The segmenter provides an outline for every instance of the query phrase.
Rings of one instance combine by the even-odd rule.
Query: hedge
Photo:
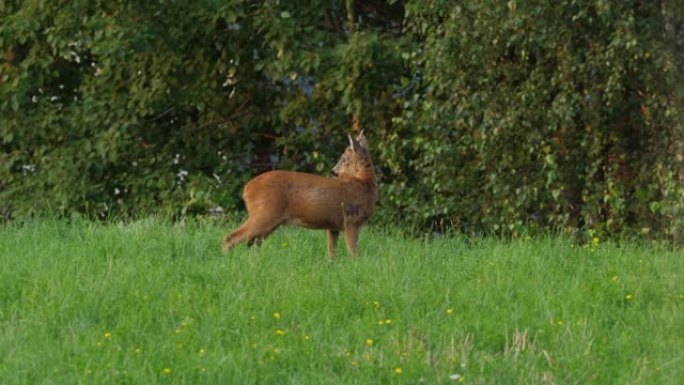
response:
[[[382,187],[376,223],[399,223],[418,232],[454,230],[468,234],[522,234],[549,229],[564,230],[583,235],[632,235],[680,240],[684,232],[684,128],[681,109],[683,98],[684,6],[675,1],[504,1],[283,1],[36,2],[4,1],[0,6],[0,214],[7,219],[78,213],[101,218],[119,218],[166,211],[177,217],[240,210],[240,188],[251,176],[275,167],[327,174],[345,145],[346,133],[364,127],[369,137]]]

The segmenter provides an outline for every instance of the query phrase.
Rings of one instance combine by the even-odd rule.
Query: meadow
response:
[[[195,222],[174,225],[162,220],[149,219],[125,224],[46,220],[0,227],[0,384],[532,384],[681,384],[684,376],[684,252],[676,247],[632,242],[612,243],[595,238],[585,245],[576,245],[570,239],[554,236],[515,240],[451,237],[426,240],[405,238],[397,231],[365,228],[361,234],[359,258],[350,260],[341,241],[334,264],[326,257],[325,232],[286,228],[278,230],[258,248],[239,246],[227,255],[220,254],[220,238],[232,226]]]

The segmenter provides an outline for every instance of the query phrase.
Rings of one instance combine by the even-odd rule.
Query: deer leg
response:
[[[281,224],[277,221],[267,220],[255,220],[250,217],[242,226],[230,234],[225,236],[223,240],[223,251],[226,252],[236,245],[247,240],[248,247],[257,246]]]
[[[264,216],[256,216],[257,219],[252,223],[248,237],[247,243],[249,247],[255,246],[259,246],[275,229],[283,223],[283,220],[281,218],[273,216],[268,217]]]
[[[336,249],[337,243],[339,236],[339,231],[335,230],[327,230],[327,236],[328,254],[331,261],[333,261],[336,253]]]
[[[226,234],[223,239],[222,246],[223,252],[227,252],[236,245],[246,240],[249,236],[248,232],[249,228],[249,219],[244,224],[230,234]]]
[[[348,251],[351,257],[356,257],[358,253],[357,247],[358,239],[360,228],[357,226],[351,225],[346,226],[344,231],[345,241]]]
[[[247,246],[251,248],[251,247],[256,246],[261,246],[262,242],[275,230],[275,227],[271,229],[271,230],[250,236],[247,242]]]

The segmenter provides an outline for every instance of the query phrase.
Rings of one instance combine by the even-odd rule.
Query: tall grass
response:
[[[557,237],[515,241],[446,239],[427,241],[412,240],[384,231],[362,231],[359,259],[350,260],[341,244],[335,264],[327,261],[324,232],[289,229],[279,230],[259,248],[251,249],[242,246],[225,256],[218,251],[223,228],[209,224],[170,225],[163,221],[147,220],[124,225],[43,221],[0,229],[0,384],[404,384],[680,384],[684,375],[684,263],[682,250],[636,244],[614,245],[595,240],[583,248]]]

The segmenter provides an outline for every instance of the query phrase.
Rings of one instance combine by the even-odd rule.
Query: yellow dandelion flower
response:
[[[392,324],[392,320],[390,319],[386,319],[385,322],[386,325],[390,325]]]
[[[208,370],[204,367],[202,367],[201,369],[200,367],[200,372],[203,373],[204,373]]]
[[[446,310],[447,314],[452,314],[454,310],[453,308],[450,308]]]
[[[380,320],[376,323],[381,326],[384,325],[384,320]]]
[[[200,348],[199,353],[201,355],[205,354],[205,350],[204,348]]]
[[[274,319],[276,320],[280,320],[281,318],[281,316],[279,312],[275,312],[273,315]]]
[[[633,295],[632,294],[628,294],[625,296],[625,300],[627,301],[631,301],[633,299]]]
[[[136,349],[135,347],[135,352],[136,354],[140,354],[141,352],[141,348],[137,347]]]
[[[372,339],[367,339],[366,341],[366,345],[368,346],[372,346],[374,342],[374,340]]]
[[[592,240],[592,244],[597,245],[600,243],[600,238],[598,237],[593,237]]]
[[[281,329],[276,329],[275,334],[279,336],[284,336],[286,334],[285,330]]]
[[[619,279],[620,278],[616,275],[612,277],[612,281],[615,282],[617,282]]]
[[[112,336],[111,332],[106,331],[104,334],[104,338],[106,339],[110,339]]]
[[[401,367],[398,367],[394,369],[395,374],[402,374],[403,371]]]
[[[163,374],[168,375],[170,375],[172,373],[172,369],[167,367],[162,370]]]

